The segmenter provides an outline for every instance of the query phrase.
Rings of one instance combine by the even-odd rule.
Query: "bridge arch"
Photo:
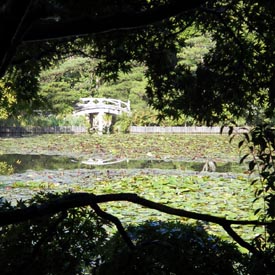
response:
[[[90,121],[91,127],[97,131],[102,134],[105,127],[110,127],[112,121],[108,120],[106,122],[106,115],[111,115],[111,117],[125,113],[131,113],[130,106],[130,101],[126,102],[120,100],[108,98],[96,98],[90,97],[88,98],[81,98],[80,100],[81,102],[76,105],[74,113],[75,116],[84,115],[88,115]]]

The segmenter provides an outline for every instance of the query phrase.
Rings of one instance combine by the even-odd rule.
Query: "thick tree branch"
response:
[[[268,225],[272,222],[249,221],[247,220],[240,221],[234,220],[228,220],[222,217],[215,216],[188,211],[174,208],[145,199],[135,194],[131,193],[108,194],[104,195],[97,195],[86,193],[72,193],[61,197],[52,201],[47,202],[41,205],[35,204],[27,208],[0,212],[0,226],[17,223],[43,216],[50,215],[76,207],[90,206],[102,217],[114,223],[122,234],[124,234],[124,230],[119,220],[115,217],[101,210],[97,205],[99,203],[104,203],[114,201],[128,201],[145,207],[163,212],[172,215],[210,222],[218,224],[223,227],[230,236],[239,244],[247,249],[252,253],[256,253],[256,249],[248,243],[243,240],[231,227],[231,225]],[[128,237],[126,233],[126,240]]]
[[[116,30],[125,30],[143,27],[147,25],[154,24],[171,17],[176,16],[193,9],[198,9],[206,1],[200,0],[187,1],[183,3],[181,0],[174,0],[167,4],[141,12],[131,13],[122,12],[118,14],[111,15],[107,17],[82,17],[70,20],[62,21],[63,20],[57,21],[52,20],[51,22],[40,21],[35,23],[25,36],[23,40],[28,41],[47,40],[73,36],[80,36],[99,33],[108,32]]]
[[[0,31],[2,44],[0,46],[0,77],[4,75],[18,47],[22,42],[35,41],[55,40],[58,39],[76,37],[101,33],[117,30],[122,30],[138,28],[157,23],[169,18],[174,17],[189,11],[200,8],[206,1],[201,0],[196,0],[184,2],[180,0],[172,0],[161,6],[149,8],[143,11],[133,13],[121,11],[121,13],[116,13],[109,16],[75,16],[70,19],[62,19],[63,15],[61,11],[57,20],[50,19],[51,14],[45,14],[44,9],[41,10],[36,2],[32,0],[20,0],[20,5],[15,1],[9,1],[13,4],[8,9],[4,5],[0,6]],[[18,14],[18,10],[23,12]],[[20,7],[24,4],[23,8]]]
[[[232,228],[229,224],[224,224],[223,226],[224,230],[228,233],[228,235],[232,237],[233,241],[234,240],[240,245],[245,248],[249,251],[256,255],[260,254],[259,253],[259,251],[252,245],[242,239]]]
[[[14,3],[17,1],[9,1],[5,9],[4,10],[2,6],[1,12],[3,13],[5,11],[4,15],[0,13],[1,18],[0,19],[0,33],[1,37],[0,54],[0,75],[2,75],[12,59],[15,54],[17,46],[21,43],[23,37],[30,23],[31,22],[27,22],[28,16],[30,9],[33,4],[34,0],[23,0],[18,3]],[[13,20],[10,18],[14,18]]]
[[[90,205],[94,210],[96,214],[105,220],[112,222],[116,227],[118,231],[130,249],[134,249],[135,246],[134,245],[124,228],[120,220],[116,217],[104,211],[99,207],[97,203],[91,203]]]

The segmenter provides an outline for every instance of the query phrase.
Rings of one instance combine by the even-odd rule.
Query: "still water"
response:
[[[88,165],[82,164],[83,159],[79,159],[68,157],[53,155],[35,155],[13,154],[4,154],[0,156],[0,161],[5,162],[10,165],[12,165],[15,173],[21,173],[27,170],[41,171],[46,169],[49,170],[56,170],[60,169],[69,170],[81,168],[100,169],[146,169],[150,168],[155,169],[174,169],[196,171],[201,171],[203,167],[204,163],[200,162],[193,162],[165,160],[127,160],[117,163],[106,165]],[[241,166],[237,163],[227,162],[229,163],[217,163],[217,167],[216,172],[234,172],[236,173],[245,171],[245,166]]]

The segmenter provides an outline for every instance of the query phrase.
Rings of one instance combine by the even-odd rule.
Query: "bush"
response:
[[[149,222],[141,226],[128,228],[128,232],[138,247],[134,252],[127,248],[119,236],[115,235],[106,245],[106,250],[103,254],[104,263],[101,265],[97,274],[103,275],[104,274],[142,274],[159,275],[163,274],[210,275],[218,274],[222,275],[233,274],[246,274],[244,265],[245,257],[239,252],[235,246],[224,241],[217,237],[208,234],[200,225],[194,226],[177,223]]]
[[[132,123],[132,117],[129,115],[125,113],[122,114],[118,116],[117,117],[116,121],[113,127],[113,131],[119,133],[129,133],[129,130]]]
[[[43,217],[33,220],[0,228],[0,266],[1,274],[35,274],[44,275],[48,274],[61,275],[84,274],[84,271],[89,271],[95,266],[98,258],[98,251],[105,241],[107,237],[106,231],[104,230],[103,223],[89,208],[76,208],[55,215],[50,217]],[[26,204],[20,201],[15,208],[9,203],[0,200],[0,207],[2,211],[18,208],[23,208],[32,203],[41,203],[56,198],[57,195],[53,195],[49,194],[45,195],[40,194]]]
[[[14,167],[13,169],[12,165],[10,165],[5,162],[0,161],[0,175],[10,175],[14,173]]]
[[[85,116],[79,116],[67,115],[66,117],[60,116],[50,115],[46,116],[40,115],[34,115],[30,116],[26,116],[18,119],[14,119],[10,118],[11,119],[1,120],[0,118],[0,125],[3,126],[13,126],[11,127],[18,126],[24,127],[29,126],[52,127],[57,126],[84,126],[88,127],[89,123]]]
[[[148,222],[140,226],[132,226],[127,229],[129,235],[136,246],[135,250],[130,250],[119,234],[115,234],[110,238],[105,229],[105,224],[88,206],[64,211],[49,217],[42,217],[16,224],[0,227],[0,266],[1,274],[19,274],[64,275],[69,274],[124,275],[179,275],[183,274],[188,275],[268,275],[273,274],[274,268],[270,258],[271,265],[266,266],[266,262],[254,256],[243,255],[234,245],[208,234],[200,224],[192,225],[173,222]],[[0,198],[0,210],[5,211],[13,209],[24,208],[29,205],[47,202],[61,196],[53,194],[38,194],[32,199],[26,202],[19,201],[15,207]]]

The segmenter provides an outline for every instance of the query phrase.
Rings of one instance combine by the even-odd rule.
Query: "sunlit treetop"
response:
[[[7,0],[0,3],[1,36],[0,55],[0,74],[8,81],[12,82],[19,97],[29,101],[35,96],[38,87],[36,79],[41,69],[49,67],[52,63],[66,56],[75,55],[88,56],[99,59],[97,73],[106,79],[117,79],[119,71],[128,72],[134,60],[146,66],[146,75],[148,84],[146,89],[150,104],[167,115],[175,117],[183,113],[210,123],[225,119],[227,114],[237,116],[256,114],[259,108],[266,107],[267,115],[271,117],[275,101],[275,76],[274,72],[275,56],[275,6],[274,1],[203,1],[199,0],[187,1],[176,0],[150,1],[146,0],[118,1],[103,0],[93,1],[84,0],[72,1],[59,0],[53,1]],[[197,32],[211,39],[211,46],[204,52],[200,62],[188,64],[182,62],[183,47],[188,47],[197,36]],[[199,59],[195,52],[193,59]]]

